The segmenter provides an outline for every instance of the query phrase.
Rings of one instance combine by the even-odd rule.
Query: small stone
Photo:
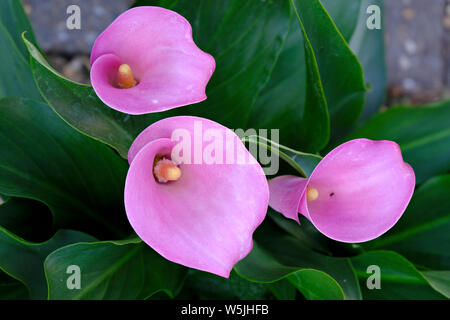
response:
[[[443,25],[446,29],[450,29],[450,16],[445,16],[447,17],[444,17],[443,21]]]
[[[416,89],[417,88],[417,84],[415,80],[410,78],[405,78],[402,83],[405,90],[410,91],[412,91]]]
[[[47,56],[53,68],[62,73],[62,71],[64,67],[68,62],[68,60],[62,56],[61,55],[49,54]]]
[[[417,51],[417,43],[412,40],[408,39],[404,42],[404,46],[407,53],[411,55],[415,54]]]
[[[89,60],[87,56],[75,56],[69,63],[65,65],[62,69],[62,73],[68,78],[74,81],[82,83],[89,83]]]
[[[24,10],[27,15],[31,14],[32,10],[32,7],[30,5],[26,4],[22,7],[24,7]]]
[[[406,20],[410,20],[414,18],[415,16],[415,11],[409,8],[404,10],[403,9],[402,15]]]
[[[399,59],[398,61],[400,68],[404,70],[408,70],[411,66],[411,63],[409,58],[405,56],[402,55]]]
[[[390,94],[394,99],[395,97],[395,99],[400,97],[401,96],[403,92],[402,93],[402,88],[401,88],[397,86],[392,86],[390,89]]]

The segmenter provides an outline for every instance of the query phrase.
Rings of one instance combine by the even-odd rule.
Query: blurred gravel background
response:
[[[424,103],[449,97],[450,71],[449,59],[450,55],[450,0],[385,0],[385,36],[388,71],[389,93],[388,103],[410,100],[414,103]]]
[[[386,105],[402,103],[422,104],[450,97],[450,0],[385,0],[384,23],[386,46],[386,53],[388,68],[388,87],[389,92]],[[39,42],[43,50],[47,52],[50,60],[56,69],[77,82],[89,83],[89,55],[92,45],[96,38],[116,17],[130,6],[132,0],[22,0],[29,15]],[[81,30],[70,30],[66,29],[67,7],[72,4],[77,4],[81,9]]]

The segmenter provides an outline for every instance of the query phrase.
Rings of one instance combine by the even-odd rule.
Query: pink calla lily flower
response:
[[[324,157],[311,174],[309,178],[303,178],[292,176],[279,176],[269,181],[270,196],[269,205],[284,216],[295,220],[299,223],[298,213],[304,215],[318,230],[331,239],[343,242],[363,242],[376,238],[391,228],[399,219],[405,210],[413,194],[415,183],[415,177],[413,169],[403,161],[399,146],[393,141],[374,141],[366,139],[356,139],[345,143],[337,147]]]
[[[145,6],[133,8],[120,15],[95,41],[90,57],[91,67],[91,83],[98,97],[108,106],[119,111],[130,114],[141,114],[164,111],[169,109],[199,102],[206,99],[205,88],[215,69],[215,62],[213,57],[199,49],[193,41],[191,26],[185,18],[173,11],[158,7]]]
[[[127,216],[132,226],[141,239],[168,260],[193,268],[228,277],[234,265],[252,250],[252,234],[264,219],[268,207],[269,193],[267,181],[261,167],[251,155],[235,133],[219,124],[199,117],[182,116],[164,119],[153,124],[146,129],[136,138],[129,151],[128,158],[130,165],[125,184],[125,205]]]

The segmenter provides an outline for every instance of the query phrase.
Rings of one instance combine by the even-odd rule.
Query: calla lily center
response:
[[[158,182],[162,183],[166,183],[170,181],[177,181],[181,176],[181,169],[171,160],[164,158],[162,159],[154,159],[156,160],[154,165],[153,170],[154,175]]]
[[[317,199],[319,195],[319,193],[317,189],[312,187],[307,187],[307,191],[306,198],[307,196],[307,201],[313,201]]]
[[[118,73],[118,81],[117,83],[118,87],[126,89],[130,88],[136,85],[137,83],[135,79],[134,78],[133,73],[131,67],[127,64],[122,64],[119,66]]]

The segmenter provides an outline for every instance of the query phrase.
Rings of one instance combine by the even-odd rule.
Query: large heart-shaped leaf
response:
[[[100,236],[125,235],[131,231],[123,210],[123,191],[127,165],[125,161],[104,145],[76,132],[55,114],[47,105],[32,100],[16,98],[5,98],[0,101],[0,172],[0,192],[11,196],[24,197],[42,201],[52,210],[55,226],[81,229]]]
[[[395,107],[375,116],[366,123],[354,133],[349,136],[346,140],[362,137],[377,140],[393,140],[399,144],[405,161],[412,165],[416,176],[416,182],[419,183],[438,174],[445,173],[450,169],[450,126],[450,100],[438,103],[419,107]]]
[[[329,137],[329,118],[325,96],[321,83],[320,76],[313,50],[305,34],[303,26],[298,27],[293,20],[287,39],[268,83],[264,88],[256,101],[248,123],[248,127],[261,128],[279,128],[280,141],[294,147],[310,151],[317,151],[327,144]]]
[[[327,103],[330,116],[332,136],[339,136],[340,132],[344,130],[355,123],[359,117],[364,104],[365,87],[362,68],[358,60],[320,2],[319,0],[290,0],[301,26],[305,28],[305,36],[311,44],[320,73],[321,84],[325,93]]]
[[[139,239],[135,240],[111,241],[75,244],[61,248],[49,255],[45,262],[45,271],[48,282],[50,299],[146,299],[159,291],[163,291],[172,297],[177,293],[184,279],[186,269],[179,265],[167,261]],[[67,277],[65,270],[70,265],[76,265],[80,268],[81,282],[81,289],[69,290],[65,285]]]
[[[301,20],[299,26],[295,20],[291,27],[285,44],[268,83],[262,91],[255,104],[248,126],[260,128],[269,127],[280,128],[280,141],[293,147],[313,151],[320,150],[327,142],[329,138],[329,121],[327,111],[327,106],[322,87],[316,59],[313,48]],[[346,39],[350,38],[354,31],[356,24],[360,1],[350,0],[343,1],[325,1],[324,5]],[[337,35],[337,30],[333,29],[329,36]],[[322,11],[322,16],[315,19],[324,18],[329,20]]]
[[[93,237],[77,231],[67,230],[59,230],[50,240],[40,243],[35,243],[24,241],[0,226],[0,269],[16,279],[21,281],[27,288],[32,299],[47,299],[47,286],[43,266],[45,258],[53,251],[63,246],[77,242],[86,241],[96,241]],[[66,269],[62,272],[65,276]]]
[[[450,270],[450,204],[449,200],[450,190],[450,175],[443,175],[429,180],[416,190],[414,195],[406,211],[400,220],[393,228],[380,238],[370,242],[365,245],[368,248],[381,248],[393,250],[399,252],[411,261],[418,265],[434,269]]]
[[[364,299],[445,299],[445,291],[437,287],[433,287],[429,281],[415,268],[413,264],[397,253],[390,251],[371,251],[351,259],[359,278]],[[368,278],[378,276],[373,269],[368,269],[369,266],[375,266],[379,267],[380,285],[379,289],[375,288],[369,289],[367,282],[372,283],[372,279]]]

